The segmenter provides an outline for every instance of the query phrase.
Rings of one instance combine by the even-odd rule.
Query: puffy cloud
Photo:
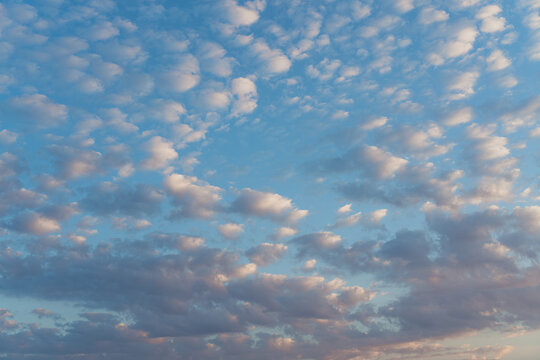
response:
[[[420,11],[419,18],[419,22],[422,24],[427,25],[438,22],[446,21],[449,17],[448,13],[442,10],[438,10],[432,7],[425,7]]]
[[[138,127],[129,121],[127,119],[127,115],[117,108],[106,109],[103,113],[106,123],[121,132],[124,133],[134,132],[138,130]],[[95,125],[89,124],[87,124],[93,126]]]
[[[473,26],[465,26],[451,30],[448,39],[440,44],[440,51],[432,53],[428,55],[428,61],[434,65],[440,65],[444,63],[446,59],[452,59],[466,54],[473,49],[474,42],[478,34],[477,29]]]
[[[109,39],[118,35],[120,30],[111,23],[105,20],[105,22],[99,23],[92,26],[88,29],[88,39],[95,41],[100,41]]]
[[[266,266],[275,262],[279,260],[284,254],[287,251],[288,247],[283,244],[263,243],[251,248],[246,251],[246,255],[248,259],[259,266]]]
[[[259,18],[259,11],[264,10],[264,2],[254,2],[250,3],[250,6],[240,6],[236,1],[232,0],[228,0],[224,2],[224,6],[227,18],[230,22],[236,26],[247,26],[252,24],[256,22]]]
[[[66,120],[68,115],[68,110],[67,106],[55,103],[46,96],[41,94],[32,94],[30,95],[24,95],[10,99],[8,103],[12,110],[15,116],[25,121],[38,127],[46,127],[57,126]]]
[[[237,115],[248,114],[252,112],[256,109],[257,105],[257,90],[254,82],[247,78],[241,77],[233,80],[232,83],[232,92],[234,96],[234,103],[232,109],[233,115]]]
[[[18,135],[17,133],[5,129],[1,131],[0,132],[0,142],[6,144],[11,144],[16,142]]]
[[[211,218],[217,209],[218,211],[221,198],[220,192],[223,190],[218,187],[211,185],[204,181],[192,176],[186,176],[179,174],[173,174],[166,177],[164,181],[164,187],[173,200],[173,204],[180,206],[178,210],[173,213],[173,217],[188,217]]]
[[[377,117],[371,118],[364,122],[361,126],[362,129],[366,130],[370,130],[384,126],[388,121],[388,117],[380,116],[382,117]]]
[[[252,216],[266,217],[275,221],[294,223],[303,218],[308,214],[308,211],[299,209],[294,206],[291,199],[282,196],[278,194],[267,192],[261,192],[247,188],[240,191],[238,196],[234,202],[230,205],[230,210]]]
[[[218,226],[218,230],[220,234],[224,237],[228,239],[233,239],[237,238],[244,232],[244,228],[242,224],[232,223],[227,223]]]
[[[273,237],[277,240],[279,240],[283,238],[293,236],[297,234],[298,230],[295,229],[290,227],[280,227],[276,232]]]
[[[394,7],[401,13],[405,13],[411,11],[413,8],[414,10],[414,0],[398,0],[394,2]]]
[[[97,185],[91,186],[86,189],[86,196],[80,202],[81,208],[91,213],[103,216],[113,214],[124,214],[136,216],[143,214],[151,214],[159,212],[163,195],[161,191],[154,187],[146,184],[138,184],[131,186],[124,183],[118,183],[104,182]]]
[[[167,166],[169,162],[174,160],[178,158],[178,153],[174,150],[173,143],[159,136],[155,136],[146,143],[147,150],[151,153],[150,157],[142,162],[141,165],[143,169],[154,170],[163,168]]]
[[[232,73],[232,64],[235,59],[226,56],[226,50],[218,44],[210,42],[207,42],[202,45],[200,49],[201,56],[201,65],[203,69],[217,76],[224,77],[229,77]]]
[[[185,92],[195,87],[200,82],[199,65],[197,58],[190,54],[183,56],[175,67],[160,75],[160,84],[167,90],[175,92]]]
[[[16,231],[36,235],[42,235],[50,233],[58,232],[61,228],[61,227],[58,221],[42,215],[34,213],[26,214],[14,218],[11,224],[10,223],[8,227]]]
[[[474,155],[480,162],[482,162],[499,158],[504,157],[510,154],[510,150],[506,147],[507,143],[507,139],[499,136],[493,136],[492,134],[494,130],[493,127],[483,127],[472,123],[467,129],[467,134],[470,139],[473,139],[474,143],[473,147]]]
[[[422,157],[427,158],[435,156],[439,156],[445,154],[452,149],[453,144],[442,144],[440,143],[443,136],[443,130],[437,124],[430,124],[424,129],[407,125],[394,128],[389,127],[383,130],[381,136],[387,137],[392,144],[394,148],[403,153],[417,157]]]
[[[407,160],[393,155],[375,146],[370,146],[354,147],[340,157],[334,158],[324,159],[315,163],[309,164],[307,169],[321,173],[334,172],[348,172],[358,170],[362,171],[366,176],[378,179],[388,179],[392,178],[398,173],[402,172],[408,164]]]
[[[466,123],[471,121],[473,116],[473,111],[471,107],[463,107],[465,108],[458,109],[452,112],[446,116],[443,120],[443,124],[449,126],[456,126],[461,124]]]
[[[206,90],[201,93],[202,99],[205,105],[214,110],[227,108],[230,103],[230,93],[227,91],[222,91]]]
[[[391,155],[391,154],[380,149],[375,146],[368,146],[363,149],[362,155],[364,159],[372,168],[375,177],[382,179],[392,177],[398,172],[404,169],[408,161],[404,159]]]
[[[497,71],[502,70],[506,68],[511,65],[511,61],[505,56],[501,50],[496,49],[487,57],[488,69],[488,70],[493,71]]]
[[[535,123],[537,117],[540,112],[540,96],[536,96],[531,98],[509,111],[508,111],[501,115],[499,119],[503,124],[506,131],[511,132],[515,131],[519,128],[525,126],[529,126]]]
[[[181,103],[169,100],[163,100],[159,99],[154,101],[152,109],[150,113],[151,116],[161,121],[164,121],[168,123],[174,123],[179,121],[180,117],[186,113],[186,109],[184,107]]]
[[[55,163],[57,170],[59,176],[64,179],[69,180],[91,175],[96,175],[104,170],[101,167],[103,157],[101,153],[90,150],[78,149],[70,146],[62,145],[51,145],[49,148],[50,153],[56,158]]]
[[[291,62],[287,56],[277,49],[271,49],[263,40],[258,40],[251,45],[252,52],[253,51],[263,63],[263,70],[268,73],[273,74],[283,73],[288,71],[291,66]]]
[[[475,71],[469,72],[464,72],[458,75],[448,84],[447,89],[452,93],[448,96],[452,100],[457,100],[469,97],[475,93],[474,89],[479,73]]]
[[[305,252],[309,248],[318,250],[323,249],[330,249],[335,248],[341,246],[342,240],[341,236],[338,235],[331,232],[323,231],[320,232],[304,235],[291,240],[290,239],[290,243],[294,244],[300,248],[300,253]]]
[[[351,206],[353,205],[350,203],[348,204],[346,204],[340,207],[337,211],[338,214],[344,214],[348,213],[352,211]]]
[[[480,9],[475,18],[482,20],[481,28],[480,28],[482,32],[491,33],[502,31],[505,29],[505,24],[506,20],[502,17],[495,16],[503,10],[497,5],[487,5]]]

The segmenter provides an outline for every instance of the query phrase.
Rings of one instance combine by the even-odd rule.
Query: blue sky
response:
[[[493,1],[471,0],[165,1],[60,0],[8,1],[0,2],[0,357],[11,359],[328,359],[535,359],[540,325],[540,270],[538,266],[540,218],[538,165],[540,128],[540,0]]]

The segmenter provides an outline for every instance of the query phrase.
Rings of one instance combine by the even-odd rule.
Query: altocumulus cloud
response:
[[[489,2],[476,0],[430,1],[315,0],[311,1],[221,0],[197,1],[17,1],[1,2],[0,8],[0,358],[19,360],[176,359],[272,360],[515,359],[534,358],[539,351],[540,307],[538,146],[540,103],[535,72],[540,55],[539,1]]]

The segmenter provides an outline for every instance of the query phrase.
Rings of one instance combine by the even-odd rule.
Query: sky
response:
[[[1,0],[0,5],[0,360],[187,359],[256,360],[537,359],[540,352],[540,174],[540,0],[453,0]]]

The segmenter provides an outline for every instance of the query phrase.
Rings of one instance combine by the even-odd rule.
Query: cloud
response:
[[[532,125],[536,120],[537,117],[540,112],[540,96],[535,96],[527,100],[510,110],[502,114],[499,118],[507,132],[513,132],[520,128],[520,127]]]
[[[438,22],[442,22],[448,20],[449,16],[450,15],[446,12],[442,10],[438,10],[432,7],[424,7],[420,12],[419,17],[418,19],[421,24],[427,25],[432,24]]]
[[[173,123],[178,122],[181,116],[186,114],[186,110],[184,106],[180,103],[175,101],[158,99],[153,102],[152,110],[150,111],[150,115],[158,120],[163,121],[169,123]]]
[[[256,22],[259,18],[259,11],[264,10],[264,2],[252,2],[249,7],[242,6],[238,5],[236,1],[232,0],[228,0],[224,2],[225,13],[227,18],[233,25],[238,26],[247,26],[252,24]]]
[[[273,236],[275,240],[279,240],[283,238],[293,236],[297,234],[298,230],[295,229],[290,227],[279,227]]]
[[[5,129],[1,131],[0,132],[0,142],[6,144],[12,144],[16,142],[18,137],[18,134],[14,132]]]
[[[505,24],[506,20],[502,17],[495,16],[503,10],[497,5],[487,5],[480,9],[475,17],[483,21],[480,28],[482,32],[491,33],[502,31],[506,28]]]
[[[451,126],[456,126],[462,124],[467,123],[471,121],[473,116],[473,111],[471,107],[464,107],[459,109],[455,110],[446,116],[442,121],[444,125]]]
[[[289,247],[283,244],[262,243],[251,248],[246,251],[246,255],[250,261],[260,266],[266,266],[271,264],[281,259]]]
[[[163,194],[160,190],[150,185],[142,184],[129,185],[124,183],[120,183],[103,182],[85,189],[86,195],[80,202],[81,208],[89,212],[102,216],[113,214],[122,214],[136,216],[144,214],[153,214],[160,211]]]
[[[68,180],[76,179],[85,176],[96,175],[104,170],[100,166],[103,158],[101,153],[91,150],[80,149],[65,145],[51,145],[48,150],[55,158],[55,163],[58,175],[63,179]]]
[[[473,49],[475,40],[478,34],[476,27],[472,26],[462,26],[457,28],[449,30],[446,40],[440,43],[438,52],[433,52],[428,55],[428,62],[436,66],[443,64],[446,60],[456,58],[465,55]]]
[[[475,93],[474,89],[479,73],[475,71],[468,72],[464,72],[458,75],[448,84],[447,89],[452,93],[448,96],[452,100],[457,100],[469,97]]]
[[[198,60],[191,53],[186,55],[183,55],[176,66],[165,72],[160,75],[160,86],[162,86],[164,90],[175,92],[185,92],[193,88],[198,85],[200,81],[199,66]]]
[[[92,26],[88,29],[88,38],[93,41],[101,41],[109,39],[118,35],[120,30],[111,23],[105,20],[105,22],[99,23]]]
[[[165,167],[172,161],[178,159],[178,153],[174,150],[173,143],[159,136],[153,136],[146,144],[146,148],[151,153],[150,157],[145,160],[141,164],[141,168],[149,170],[155,170],[160,169]]]
[[[58,232],[61,228],[61,227],[58,221],[35,213],[30,213],[21,215],[13,219],[11,223],[8,225],[10,229],[20,232],[35,235],[44,235],[50,233]]]
[[[244,232],[244,228],[242,224],[232,223],[227,223],[218,226],[218,230],[220,234],[224,237],[228,239],[233,239],[237,238]]]
[[[231,204],[230,209],[233,212],[237,212],[251,216],[265,217],[279,222],[295,223],[307,215],[309,211],[299,209],[294,206],[291,199],[282,196],[278,194],[267,192],[261,192],[247,188],[240,191],[238,196],[235,201]]]
[[[212,217],[216,211],[220,208],[221,193],[222,189],[211,185],[204,181],[192,176],[186,176],[179,174],[173,174],[166,177],[164,181],[164,187],[166,191],[172,198],[173,204],[181,207],[173,213],[173,217],[185,217],[208,218]]]
[[[493,71],[499,71],[504,69],[510,66],[511,65],[511,61],[504,55],[502,51],[497,49],[497,50],[492,51],[492,53],[486,58],[488,65],[488,70]]]
[[[236,116],[246,114],[252,113],[256,109],[257,105],[257,90],[254,82],[247,78],[240,77],[232,80],[232,93],[234,96],[234,103],[232,109],[232,114]]]
[[[361,126],[362,129],[366,130],[370,130],[378,128],[383,126],[388,122],[388,118],[383,116],[379,117],[374,117],[366,120]]]
[[[202,45],[200,49],[201,67],[205,70],[217,76],[224,77],[229,77],[232,73],[232,68],[234,61],[234,59],[230,57],[226,57],[226,50],[218,44],[210,42],[207,42]]]
[[[251,45],[251,49],[263,64],[263,71],[272,74],[277,74],[287,72],[291,66],[291,62],[287,56],[277,49],[272,49],[262,40],[257,40]]]
[[[41,94],[33,94],[29,95],[24,95],[10,99],[8,103],[15,116],[26,122],[36,126],[40,128],[57,126],[65,121],[68,116],[68,110],[67,106],[55,103],[46,96]]]
[[[398,1],[394,2],[394,6],[398,12],[403,13],[405,13],[411,11],[413,8],[414,10],[414,0],[396,0]]]

